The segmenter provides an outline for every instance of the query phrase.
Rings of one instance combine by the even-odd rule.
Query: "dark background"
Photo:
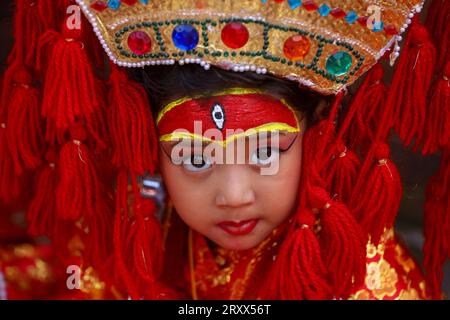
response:
[[[392,152],[392,158],[396,162],[402,178],[403,186],[403,199],[396,225],[398,231],[408,246],[412,254],[418,261],[422,261],[423,230],[422,229],[423,219],[424,189],[429,178],[433,174],[437,171],[439,159],[437,156],[424,157],[404,148],[398,138],[394,136],[391,140]],[[13,4],[13,0],[2,0],[0,4],[0,72],[4,72],[5,66],[6,58],[11,48],[13,40],[12,33],[12,24]],[[447,262],[445,272],[443,288],[447,296],[450,296],[450,263]]]

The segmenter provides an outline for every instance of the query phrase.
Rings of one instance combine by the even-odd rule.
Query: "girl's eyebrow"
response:
[[[165,143],[171,147],[172,147],[178,144],[183,143],[192,145],[194,144],[194,140],[190,139],[179,139],[181,140],[173,141],[166,141],[162,143]],[[295,135],[296,137],[295,133],[286,132],[282,131],[284,132],[279,132],[279,137],[280,139],[284,139],[289,138]],[[212,143],[214,143],[214,141],[203,141],[201,142],[202,146],[206,146]],[[256,134],[257,138],[260,139],[265,139],[270,140],[272,135],[261,137]],[[250,138],[252,136],[250,136],[246,138]]]
[[[175,146],[180,144],[184,144],[186,146],[194,146],[194,141],[190,139],[188,143],[184,138],[183,140],[177,141],[165,142],[168,144],[169,148],[173,148]],[[203,141],[201,144],[202,147],[205,147],[212,143],[213,142],[207,141]]]

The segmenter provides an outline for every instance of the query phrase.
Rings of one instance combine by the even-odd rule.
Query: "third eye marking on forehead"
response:
[[[225,118],[225,111],[223,106],[219,103],[214,103],[212,107],[211,108],[211,116],[214,123],[216,127],[220,130],[221,130],[224,128]]]

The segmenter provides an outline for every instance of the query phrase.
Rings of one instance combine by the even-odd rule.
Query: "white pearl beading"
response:
[[[111,61],[119,66],[126,67],[141,67],[157,65],[172,65],[176,63],[174,59],[151,60],[136,62],[129,62],[121,60],[115,56],[113,52],[108,46],[99,28],[99,24],[96,17],[91,11],[85,0],[75,0],[87,17],[91,24],[95,33],[104,49]],[[392,39],[380,52],[376,52],[372,49],[357,41],[350,39],[342,39],[350,44],[359,46],[375,57],[376,60],[380,59],[385,53],[394,43],[394,49],[390,57],[391,67],[400,54],[400,47],[398,44],[402,39],[401,33],[404,33],[410,24],[415,13],[420,13],[426,0],[422,0],[421,4],[414,7],[408,15],[404,25],[399,29],[399,34]],[[260,74],[265,74],[268,70],[263,67],[257,67],[252,65],[232,64],[230,69],[236,72],[240,72],[253,71]],[[181,65],[191,63],[196,63],[201,65],[206,70],[210,69],[210,63],[202,59],[196,58],[184,58],[177,61]],[[185,16],[194,16],[200,14],[197,10],[184,10],[179,13]],[[127,17],[108,26],[113,29],[117,28],[120,25],[129,21]],[[206,14],[217,17],[225,17],[225,14],[211,11],[202,11],[201,14]],[[265,21],[264,17],[258,16],[247,16],[244,18],[253,21]],[[332,36],[330,32],[323,30],[323,33]],[[299,21],[285,21],[288,22],[299,24]]]
[[[399,41],[400,43],[403,39],[402,34],[406,31],[411,23],[413,18],[415,14],[419,14],[422,11],[423,7],[425,1],[423,0],[421,4],[420,5],[416,5],[408,14],[408,19],[406,20],[404,25],[400,28],[399,33],[389,44],[383,51],[383,54],[388,49],[392,47],[392,41],[394,44],[394,48],[390,56],[390,64],[392,67],[395,63],[400,54],[401,47],[399,45]]]
[[[86,15],[93,28],[95,33],[108,56],[116,65],[123,67],[141,67],[159,65],[174,65],[176,60],[172,59],[150,60],[135,62],[130,62],[121,60],[115,56],[111,49],[110,49],[99,28],[99,24],[96,19],[96,17],[91,11],[89,7],[84,0],[76,0],[77,3]],[[241,72],[252,71],[261,74],[267,73],[267,69],[263,67],[258,67],[253,65],[237,64],[231,64],[230,70],[237,72]],[[179,65],[190,64],[199,64],[206,70],[210,69],[211,65],[208,61],[198,58],[183,58],[178,60]],[[113,29],[117,28],[120,25],[129,21],[127,17],[107,26]],[[200,14],[197,10],[184,10],[179,13],[185,16],[192,16]],[[244,18],[253,21],[264,21],[264,18],[260,16],[248,16]],[[210,12],[206,12],[209,16],[225,17],[227,14],[208,11]],[[204,10],[201,14],[205,14]]]

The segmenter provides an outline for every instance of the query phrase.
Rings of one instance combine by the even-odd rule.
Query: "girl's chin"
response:
[[[227,236],[216,239],[218,241],[213,241],[221,247],[228,250],[233,250],[240,251],[252,249],[262,242],[263,238],[261,239],[256,235],[249,235],[245,236]]]

